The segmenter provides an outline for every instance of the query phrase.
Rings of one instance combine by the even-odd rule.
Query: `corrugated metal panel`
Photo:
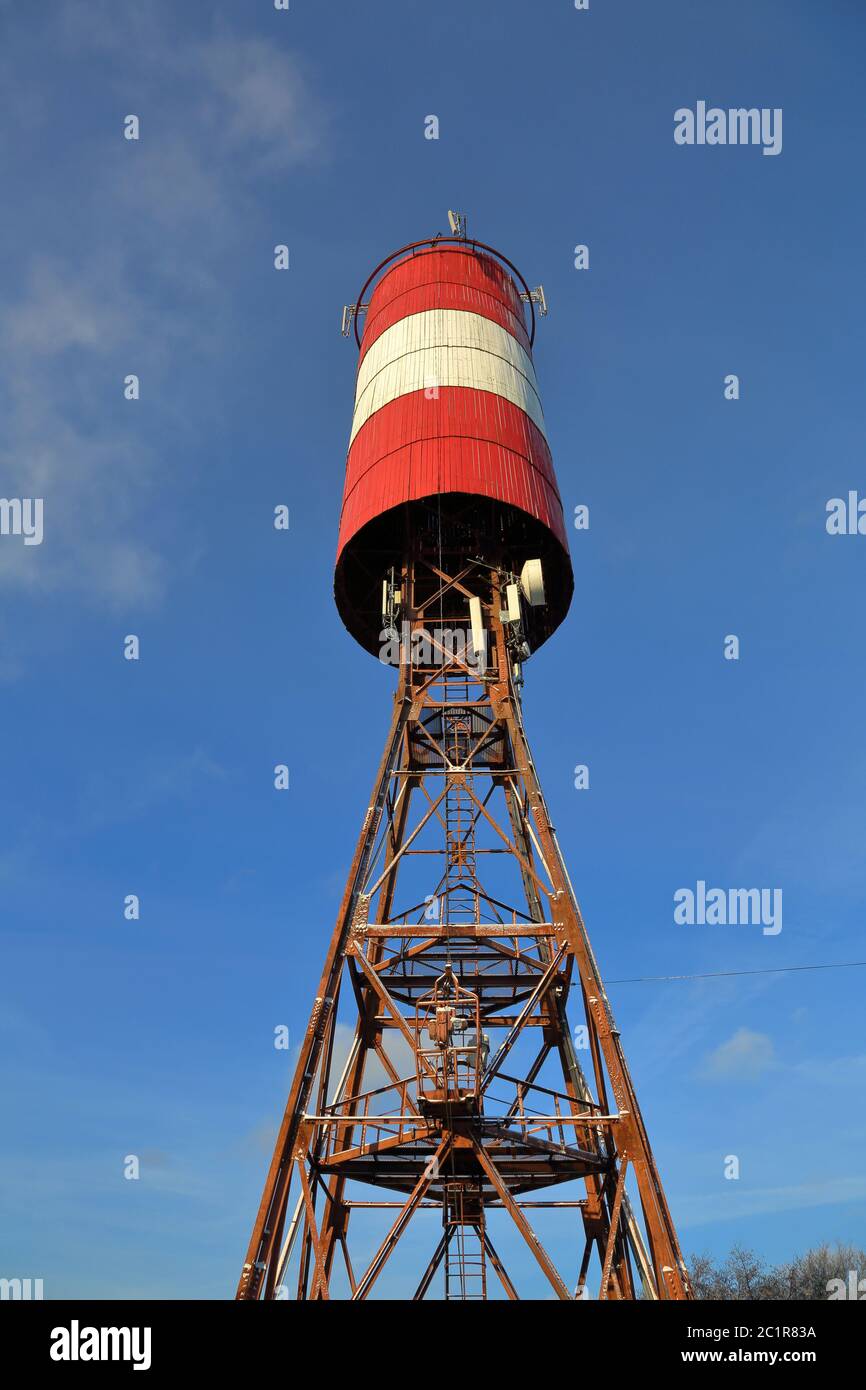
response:
[[[357,377],[356,400],[350,442],[374,413],[398,397],[420,390],[463,385],[498,394],[523,409],[541,431],[545,429],[532,358],[505,328],[478,314],[436,308],[400,320],[378,338],[363,361]]]
[[[562,508],[554,478],[550,451],[543,435],[521,409],[501,397],[462,387],[443,387],[438,399],[427,399],[423,391],[397,398],[371,417],[357,435],[349,454],[339,549],[371,518],[403,502],[448,492],[475,493],[517,506],[548,526],[566,547]]]
[[[396,262],[382,277],[371,295],[365,321],[364,337],[374,333],[377,316],[390,304],[412,290],[425,285],[457,285],[497,299],[523,323],[524,311],[520,295],[507,271],[492,257],[460,247],[451,247],[419,249],[401,261]]]
[[[555,489],[556,483],[551,455],[544,436],[524,411],[499,395],[479,390],[442,387],[437,398],[422,391],[398,397],[368,419],[354,440],[348,455],[346,489],[351,490],[370,466],[404,443],[427,439],[445,439],[455,436],[501,443],[509,450],[530,459]]]
[[[419,248],[388,268],[373,289],[364,322],[339,540],[339,554],[368,523],[404,503],[455,491],[498,500],[535,518],[557,538],[567,558],[568,549],[562,509],[549,450],[520,294],[509,272],[493,257],[462,244]],[[570,573],[563,571],[564,606],[570,594]],[[351,597],[344,593],[344,607],[351,608]]]
[[[386,331],[402,318],[431,309],[444,309],[461,310],[483,316],[499,324],[513,335],[528,353],[530,349],[529,337],[523,318],[501,299],[489,293],[461,283],[435,281],[418,286],[414,286],[383,305],[373,318],[367,317],[361,346],[360,361],[362,361],[372,345]]]

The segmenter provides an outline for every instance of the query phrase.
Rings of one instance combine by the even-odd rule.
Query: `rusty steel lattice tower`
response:
[[[393,1297],[518,1298],[522,1283],[564,1299],[688,1299],[689,1281],[614,1019],[548,813],[524,730],[520,694],[523,665],[566,616],[574,586],[560,502],[532,362],[537,307],[546,313],[545,300],[499,252],[466,237],[464,218],[451,213],[451,233],[406,246],[378,266],[343,319],[360,350],[335,579],[335,598],[345,626],[363,647],[398,668],[391,722],[303,1043],[236,1295],[240,1299]]]

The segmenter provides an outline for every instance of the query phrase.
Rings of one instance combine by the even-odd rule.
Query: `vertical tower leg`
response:
[[[397,1287],[408,1297],[489,1298],[492,1288],[512,1300],[531,1271],[556,1298],[688,1298],[687,1274],[613,1016],[556,839],[523,727],[515,658],[505,621],[499,568],[426,551],[420,540],[403,575],[406,617],[414,645],[403,654],[393,716],[308,1025],[238,1288],[239,1299],[271,1298],[292,1287],[300,1299],[366,1298]],[[469,597],[480,601],[491,643],[480,663],[435,636],[415,644],[439,620],[463,618]],[[405,1274],[405,1232],[436,1219],[427,1266]],[[527,1254],[517,1280],[499,1258],[500,1235],[510,1224]],[[569,1021],[569,1001],[584,1014],[588,1065],[581,1066]],[[541,1227],[553,1210],[557,1219],[545,1238]],[[626,1190],[633,1176],[638,1213]],[[351,1037],[345,1058],[337,1041]]]

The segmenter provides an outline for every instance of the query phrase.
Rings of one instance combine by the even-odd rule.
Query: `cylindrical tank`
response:
[[[398,251],[373,274],[364,324],[360,350],[335,572],[335,599],[345,626],[369,652],[380,647],[382,579],[392,565],[399,567],[414,525],[435,506],[462,504],[461,516],[474,515],[473,559],[486,544],[492,564],[505,560],[517,569],[530,557],[542,560],[547,603],[536,646],[563,620],[571,600],[573,581],[562,508],[548,443],[532,357],[534,308],[530,333],[515,271],[495,252],[472,241],[436,239]]]

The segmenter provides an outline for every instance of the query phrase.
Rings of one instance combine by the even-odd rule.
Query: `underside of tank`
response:
[[[379,656],[383,641],[383,584],[395,573],[398,578],[404,557],[412,551],[426,553],[439,568],[454,573],[447,562],[460,555],[518,575],[527,560],[540,559],[547,602],[532,609],[528,635],[531,651],[537,650],[566,617],[573,591],[573,578],[569,554],[548,527],[520,509],[484,496],[451,492],[403,504],[372,519],[346,543],[337,560],[334,589],[336,604],[346,628],[367,651]],[[456,590],[449,597],[445,618],[452,623],[468,623],[467,601]]]

